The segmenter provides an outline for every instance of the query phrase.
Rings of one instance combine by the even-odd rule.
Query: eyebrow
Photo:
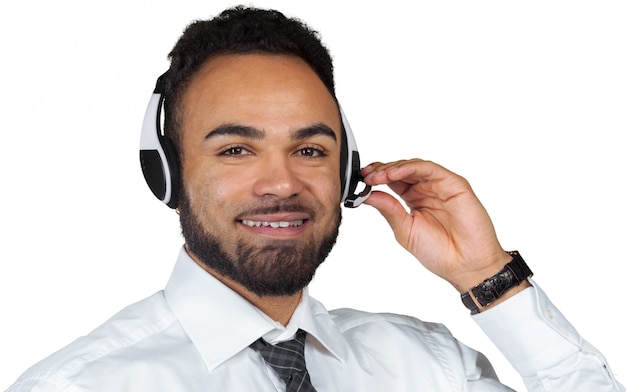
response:
[[[233,124],[224,124],[212,130],[205,136],[205,140],[215,137],[222,136],[238,136],[250,139],[260,140],[265,137],[265,132],[256,128],[248,126]],[[302,140],[316,136],[324,136],[332,138],[335,141],[337,141],[337,137],[332,129],[323,123],[319,123],[314,125],[299,129],[298,129],[290,133],[293,140]]]
[[[326,136],[331,138],[335,141],[338,141],[334,131],[326,125],[322,123],[317,124],[294,131],[291,135],[292,139],[297,140],[303,140],[311,137],[318,136]]]
[[[255,128],[247,126],[232,124],[224,124],[212,130],[205,136],[205,140],[208,139],[219,136],[239,136],[250,139],[261,139],[265,136],[264,132]]]

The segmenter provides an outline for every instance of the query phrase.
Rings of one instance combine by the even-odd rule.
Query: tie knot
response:
[[[304,351],[306,335],[305,331],[299,329],[294,339],[273,345],[266,342],[261,338],[254,342],[250,347],[261,353],[266,363],[268,363],[286,384],[288,392],[295,391],[315,391],[311,385],[305,362]]]

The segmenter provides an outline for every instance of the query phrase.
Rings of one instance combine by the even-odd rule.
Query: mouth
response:
[[[299,227],[303,225],[305,221],[304,219],[300,219],[288,221],[261,221],[257,220],[243,219],[241,222],[244,226],[260,228],[258,227],[268,227],[276,229],[281,228]]]
[[[261,213],[251,214],[247,216],[242,216],[237,219],[238,223],[250,233],[261,236],[284,239],[289,238],[295,238],[303,235],[306,231],[312,219],[311,215],[305,212],[280,212],[278,213]]]

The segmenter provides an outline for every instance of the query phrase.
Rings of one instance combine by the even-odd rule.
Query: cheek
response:
[[[319,201],[329,208],[334,208],[334,206],[340,204],[341,194],[341,182],[339,176],[333,171],[327,171],[329,172],[316,176],[309,176],[309,188]]]
[[[331,194],[331,197],[334,202],[334,204],[340,204],[341,198],[343,191],[341,187],[341,181],[338,175],[334,177],[333,185],[332,183],[333,190]]]
[[[202,208],[209,208],[216,213],[226,213],[232,210],[233,205],[244,196],[248,194],[249,182],[241,176],[241,171],[235,171],[215,170],[215,167],[205,166],[205,167],[189,170],[185,172],[185,190],[191,202]]]
[[[209,203],[213,203],[216,197],[216,188],[212,185],[216,184],[216,179],[215,175],[210,168],[204,165],[200,165],[194,162],[186,161],[182,169],[184,191],[192,204],[196,206],[204,206]]]
[[[325,204],[333,206],[339,204],[340,204],[341,194],[342,194],[339,164],[338,156],[336,161],[330,162],[327,166],[316,168],[305,175],[309,180],[310,187],[317,198]]]

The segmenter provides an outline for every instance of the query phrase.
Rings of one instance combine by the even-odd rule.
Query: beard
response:
[[[273,241],[268,244],[257,244],[240,241],[236,244],[236,251],[232,255],[225,251],[225,244],[233,245],[228,238],[218,238],[203,226],[197,212],[193,208],[187,195],[182,192],[179,204],[180,223],[187,249],[203,264],[219,274],[230,278],[258,296],[287,296],[296,294],[310,283],[319,265],[326,259],[336,241],[341,220],[341,209],[338,204],[333,212],[335,217],[332,223],[320,237],[313,236],[304,242],[296,240]],[[267,206],[254,211],[257,213],[270,213],[305,211],[314,215],[309,207],[292,203]]]

